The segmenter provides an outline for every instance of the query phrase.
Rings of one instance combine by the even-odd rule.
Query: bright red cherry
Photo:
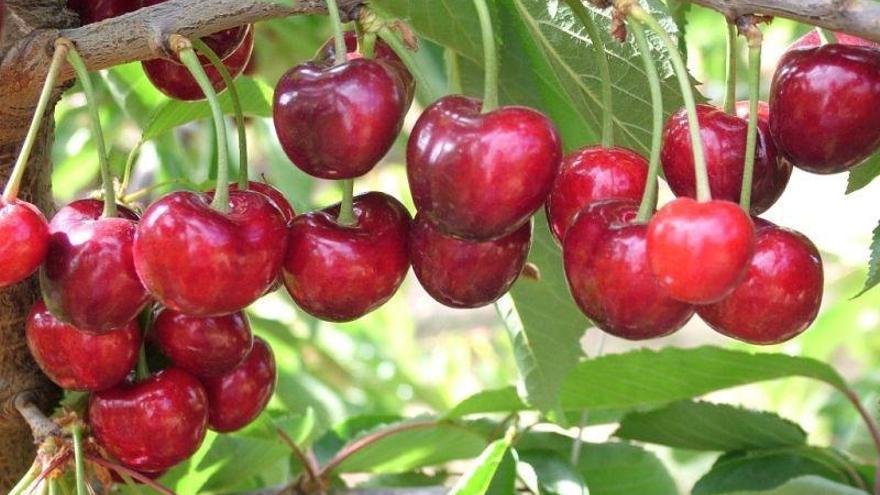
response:
[[[805,48],[814,48],[822,45],[817,29],[813,29],[793,43],[786,51]],[[878,43],[844,33],[834,32],[838,44],[871,47],[875,48],[880,47]]]
[[[77,13],[80,18],[81,25],[86,25],[98,22],[103,20],[120,16],[126,13],[134,11],[142,7],[141,0],[67,0],[67,8]]]
[[[18,200],[7,202],[0,200],[0,265],[0,289],[20,282],[27,278],[34,273],[46,257],[49,241],[49,227],[46,219],[39,209],[29,203]]]
[[[283,268],[284,284],[295,302],[306,312],[323,320],[341,322],[354,320],[376,309],[392,297],[402,283],[409,268],[408,237],[411,216],[399,201],[383,193],[373,192],[354,197],[353,204],[355,223],[348,227],[336,222],[339,205],[301,215],[295,219],[289,233],[287,253]]]
[[[137,383],[124,383],[111,389],[92,394],[89,405],[88,418],[94,435],[100,445],[112,456],[127,466],[139,470],[154,472],[165,470],[190,457],[201,445],[207,429],[208,409],[206,392],[200,382],[191,375],[177,368],[169,368]]]
[[[750,217],[735,203],[719,200],[700,202],[684,196],[674,200],[659,210],[650,221],[647,234],[647,247],[650,266],[660,285],[674,299],[695,304],[707,304],[715,302],[730,294],[745,275],[754,249],[754,226]]]
[[[749,343],[763,345],[781,343],[798,335],[808,328],[817,316],[822,300],[824,279],[822,261],[817,248],[808,238],[799,233],[764,222],[757,222],[755,250],[746,277],[731,294],[718,302],[698,308],[698,314],[713,328],[723,334]]]
[[[58,211],[49,224],[50,238],[48,253],[40,274],[41,291],[46,305],[58,319],[83,331],[104,332],[125,326],[141,312],[149,301],[149,295],[135,271],[132,249],[137,223],[137,216],[129,210],[119,206],[119,217],[102,218],[103,201],[87,199],[73,202]]]
[[[141,333],[136,321],[131,321],[124,327],[99,335],[89,334],[56,319],[48,310],[42,301],[38,301],[33,306],[28,316],[25,328],[27,344],[32,355],[42,371],[55,383],[66,390],[99,391],[115,386],[124,380],[134,367],[137,361],[141,340]]]
[[[274,356],[270,347],[263,339],[255,337],[252,349],[244,361],[239,366],[223,375],[202,380],[207,394],[209,409],[209,428],[219,432],[229,432],[239,430],[254,420],[264,410],[270,399],[274,390],[276,379],[276,368]]]
[[[512,106],[481,114],[482,101],[462,96],[447,96],[434,103],[421,115],[410,136],[407,153],[407,170],[410,187],[417,209],[432,220],[447,234],[474,240],[487,240],[510,234],[522,226],[542,206],[550,192],[562,158],[560,139],[553,123],[542,114],[529,108]]]
[[[738,203],[741,194],[747,135],[749,105],[748,101],[736,103],[736,115],[727,114],[721,109],[708,105],[697,105],[697,112],[712,197]],[[776,148],[770,136],[768,127],[769,109],[766,103],[761,102],[759,106],[757,142],[752,187],[751,210],[754,215],[765,211],[777,201],[787,184],[792,170],[791,164],[777,155]],[[682,109],[668,117],[664,131],[661,159],[666,180],[676,196],[696,197],[696,185],[692,151],[686,110]]]
[[[287,226],[292,222],[296,215],[295,211],[287,199],[282,192],[270,184],[263,182],[249,181],[248,189],[260,193],[269,198],[270,202],[276,207],[281,214]],[[230,190],[239,190],[238,183],[230,185]]]
[[[648,163],[646,159],[634,151],[621,147],[607,148],[600,146],[589,146],[575,151],[565,157],[546,204],[547,217],[554,237],[561,244],[567,230],[576,216],[585,206],[598,201],[614,199],[640,201],[644,193],[648,170]]]
[[[253,343],[253,337],[246,316],[240,312],[224,316],[201,318],[189,316],[171,310],[165,309],[155,318],[154,329],[160,349],[176,366],[200,378],[220,375],[238,366],[249,353]]]
[[[444,234],[424,215],[418,214],[410,231],[409,252],[414,271],[422,286],[437,301],[448,306],[458,308],[474,308],[491,304],[507,292],[521,273],[527,258],[531,242],[532,224],[527,223],[511,234],[489,241],[482,242],[460,239]]]
[[[165,307],[193,316],[221,316],[239,311],[254,302],[268,290],[277,278],[284,255],[286,226],[278,210],[266,196],[257,192],[232,190],[229,195],[228,212],[223,213],[211,208],[209,195],[186,192],[170,193],[152,204],[145,212],[136,234],[134,245],[135,267],[144,284]]]
[[[770,130],[780,153],[798,167],[813,173],[828,174],[842,172],[858,164],[877,150],[880,145],[880,112],[875,111],[880,105],[880,50],[866,47],[832,44],[819,47],[789,51],[781,58],[772,82],[770,96]]]

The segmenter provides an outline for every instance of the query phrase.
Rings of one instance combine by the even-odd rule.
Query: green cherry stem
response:
[[[26,492],[26,491],[36,480],[39,476],[42,470],[41,464],[37,459],[34,462],[25,474],[8,493],[8,495],[19,495]]]
[[[499,103],[498,96],[498,87],[499,69],[497,53],[497,49],[491,16],[486,0],[472,0],[477,12],[481,28],[484,57],[484,94],[482,112],[487,113],[493,111],[498,108]]]
[[[565,0],[574,14],[583,25],[590,39],[596,62],[599,68],[602,84],[602,126],[601,143],[603,147],[611,147],[613,143],[613,89],[609,62],[604,41],[593,19],[580,0]]]
[[[71,427],[72,432],[74,448],[75,474],[76,480],[76,495],[88,495],[86,484],[82,439],[82,424],[78,422]]]
[[[746,212],[750,212],[750,207],[757,140],[758,101],[760,88],[761,66],[761,56],[763,37],[761,30],[756,25],[751,25],[745,32],[748,41],[749,57],[749,106],[750,110],[747,131],[747,136],[745,160],[743,172],[743,179],[740,200],[740,205]]]
[[[461,80],[461,71],[457,53],[453,50],[449,48],[444,48],[444,61],[447,80],[447,91],[451,94],[461,94],[463,91]]]
[[[835,33],[829,30],[822,28],[816,28],[820,43],[820,45],[825,45],[834,43],[838,43]]]
[[[236,124],[239,147],[239,174],[238,185],[240,190],[248,190],[248,185],[249,173],[247,136],[244,121],[244,116],[238,91],[236,87],[233,79],[227,67],[222,62],[216,53],[205,43],[200,39],[192,39],[193,48],[206,57],[218,72],[223,80],[232,103],[234,116]]]
[[[135,163],[140,154],[140,151],[144,143],[142,136],[129,153],[126,162],[123,177],[119,187],[119,196],[125,196],[129,187]]]
[[[69,47],[64,43],[56,43],[55,49],[39,99],[29,128],[7,184],[3,192],[2,199],[6,202],[10,202],[16,199],[25,170],[45,113],[50,98],[55,87],[56,80],[64,61],[67,57]]]
[[[358,36],[358,49],[364,58],[371,59],[375,57],[375,46],[377,39],[376,33],[366,32]]]
[[[643,27],[636,22],[630,25],[643,61],[651,93],[653,120],[651,149],[649,163],[649,170],[645,189],[637,217],[637,222],[646,222],[652,215],[657,202],[658,186],[658,177],[660,166],[660,154],[662,141],[663,119],[663,105],[660,81],[656,65],[653,59]]]
[[[727,23],[727,41],[726,64],[726,91],[723,105],[724,113],[733,114],[735,109],[737,78],[737,32],[735,24]]]
[[[344,35],[344,31],[339,10],[338,5],[336,0],[326,0],[328,13],[334,30],[335,56],[335,64],[339,65],[347,61],[347,50]]]
[[[422,94],[431,101],[435,101],[445,95],[443,92],[434,87],[432,80],[427,74],[422,66],[417,60],[413,52],[387,27],[383,26],[379,31],[379,37],[387,43],[401,59],[408,70],[413,76],[417,82],[417,86],[422,89]]]

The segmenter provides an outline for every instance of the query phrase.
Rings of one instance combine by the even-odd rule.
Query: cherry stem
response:
[[[871,413],[864,407],[855,391],[847,387],[841,390],[855,408],[865,424],[868,430],[878,455],[877,460],[877,467],[875,475],[874,492],[875,495],[880,495],[880,429],[877,424]]]
[[[208,59],[221,76],[232,101],[233,111],[237,129],[239,149],[239,173],[238,186],[240,190],[247,190],[249,183],[248,149],[246,131],[243,112],[238,91],[236,87],[233,79],[227,67],[222,62],[217,54],[205,43],[200,39],[193,39],[192,42],[194,48]]]
[[[757,139],[758,102],[760,89],[761,65],[761,56],[763,36],[761,31],[757,26],[751,25],[746,32],[749,50],[749,112],[745,159],[740,200],[740,205],[746,212],[750,212],[750,207]]]
[[[131,477],[124,473],[117,473],[122,480],[124,481],[128,488],[134,492],[138,495],[142,495],[143,493],[139,486],[135,483]]]
[[[58,491],[58,482],[54,479],[50,479],[48,483],[48,492],[47,490],[48,495],[57,495]]]
[[[136,471],[93,455],[87,454],[84,456],[90,462],[112,470],[120,474],[125,474],[160,493],[167,495],[177,495],[173,491],[144,475]]]
[[[662,142],[663,120],[663,105],[660,81],[656,65],[653,59],[643,27],[637,22],[630,25],[632,30],[643,61],[651,93],[653,119],[652,140],[649,162],[649,169],[644,192],[637,216],[637,222],[645,222],[651,218],[657,203],[658,187],[658,178],[660,166],[660,155]]]
[[[287,433],[277,426],[276,430],[283,443],[290,448],[292,452],[297,458],[309,478],[313,481],[317,481],[318,477],[317,472],[319,468],[313,465],[311,461]]]
[[[461,80],[461,75],[460,66],[457,53],[453,50],[445,47],[444,52],[444,61],[447,79],[447,91],[452,94],[461,94],[463,91]]]
[[[23,143],[21,151],[18,156],[2,196],[3,201],[8,202],[14,201],[17,197],[22,179],[32,150],[40,129],[43,117],[48,105],[49,100],[55,87],[56,80],[63,63],[67,56],[68,46],[60,43],[55,45],[55,50],[48,71],[31,123]]]
[[[119,199],[123,204],[128,204],[144,197],[150,193],[156,190],[167,186],[184,182],[184,178],[176,178],[170,180],[157,183],[151,185],[135,191],[129,194],[122,195]]]
[[[733,114],[735,110],[737,78],[737,37],[736,26],[731,23],[727,23],[727,42],[726,65],[726,92],[723,107],[725,113]]]
[[[377,38],[376,33],[366,32],[358,35],[358,49],[364,58],[371,59],[375,57],[375,45]]]
[[[141,148],[143,144],[143,138],[141,138],[129,152],[126,162],[123,177],[119,189],[119,195],[124,197],[130,184],[132,174],[135,161],[139,157]]]
[[[84,465],[82,439],[82,426],[78,421],[71,427],[74,449],[75,472],[76,482],[76,495],[86,495],[87,491],[86,486],[85,469]]]
[[[344,31],[339,10],[338,5],[336,0],[326,0],[328,13],[334,30],[335,56],[335,65],[339,65],[347,61],[347,50],[344,35]]]
[[[22,478],[13,486],[8,495],[19,495],[25,492],[35,481],[40,474],[42,469],[41,463],[36,460],[34,462]]]
[[[383,26],[379,31],[379,36],[390,46],[401,59],[408,70],[413,76],[417,82],[417,85],[422,88],[422,94],[431,101],[435,101],[445,95],[434,86],[431,79],[425,72],[422,66],[416,59],[412,51],[387,27]]]
[[[820,46],[824,45],[838,42],[836,35],[832,31],[822,28],[816,28],[820,43]]]
[[[354,179],[346,179],[341,181],[340,180],[343,194],[337,221],[340,225],[353,225],[355,221],[353,209],[353,199]]]
[[[607,148],[613,146],[613,108],[612,83],[610,66],[604,43],[596,24],[580,0],[565,0],[574,14],[583,25],[590,39],[596,62],[599,68],[602,84],[602,127],[601,142],[602,146]]]
[[[498,108],[499,103],[498,98],[498,86],[499,70],[497,54],[497,50],[491,16],[486,0],[472,0],[477,12],[481,29],[482,40],[484,56],[484,90],[482,112],[487,113],[493,111]]]

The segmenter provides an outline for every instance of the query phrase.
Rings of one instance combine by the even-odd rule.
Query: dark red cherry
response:
[[[339,205],[301,215],[295,219],[289,233],[287,253],[283,269],[284,284],[295,302],[306,312],[320,319],[340,322],[354,320],[376,309],[392,297],[402,283],[409,267],[407,242],[411,216],[399,201],[383,193],[373,192],[355,197],[353,202],[355,225],[344,226],[337,223]]]
[[[875,111],[880,105],[880,50],[864,47],[833,44],[819,47],[789,51],[781,58],[772,82],[770,96],[770,130],[780,153],[798,167],[810,172],[824,174],[842,172],[858,164],[876,151],[880,145],[880,112]]]
[[[149,295],[135,271],[132,248],[138,217],[129,210],[119,206],[119,217],[102,218],[103,201],[88,199],[73,202],[59,210],[49,224],[50,240],[46,260],[40,271],[40,285],[45,304],[58,319],[81,330],[100,333],[125,326],[137,316],[149,301]]]
[[[34,273],[46,257],[49,241],[49,227],[46,219],[39,209],[27,202],[16,200],[9,202],[0,199],[0,264],[0,289],[20,282],[27,278]]]
[[[735,203],[719,200],[700,202],[684,196],[674,200],[659,210],[650,221],[647,236],[648,257],[652,271],[660,284],[674,299],[695,304],[707,304],[715,302],[730,294],[745,275],[754,249],[754,226],[750,217]]]
[[[249,181],[248,189],[260,193],[269,198],[270,201],[281,214],[286,224],[290,224],[296,216],[294,209],[282,192],[270,184],[263,182]],[[239,190],[238,183],[230,185],[230,190]]]
[[[48,310],[42,301],[37,301],[29,313],[25,327],[27,344],[34,359],[45,374],[55,383],[66,390],[95,391],[103,390],[117,385],[125,379],[134,367],[137,361],[141,340],[141,333],[136,321],[131,321],[125,326],[99,335],[89,334],[56,319]]]
[[[240,312],[218,317],[199,318],[185,315],[172,310],[165,309],[159,313],[154,324],[154,330],[160,350],[178,367],[200,378],[220,375],[238,366],[249,353],[253,343],[253,337],[246,316]]]
[[[525,264],[531,243],[532,224],[528,222],[513,233],[494,240],[481,242],[461,239],[444,234],[424,215],[418,214],[410,231],[409,247],[410,259],[415,273],[422,286],[437,301],[448,306],[458,308],[474,308],[491,304],[506,293],[517,279]]]
[[[525,107],[504,107],[489,113],[481,114],[482,101],[462,96],[447,96],[434,103],[421,115],[410,136],[407,152],[407,170],[410,187],[417,209],[432,220],[447,234],[475,240],[488,240],[512,233],[523,225],[542,206],[550,192],[562,158],[560,139],[553,123],[541,113]]]
[[[736,115],[727,114],[721,109],[708,105],[697,105],[697,112],[712,197],[738,203],[741,193],[747,135],[749,103],[745,101],[736,103]],[[777,201],[788,183],[792,169],[791,164],[777,155],[776,148],[770,136],[768,127],[769,109],[766,103],[761,102],[759,106],[757,142],[752,187],[751,210],[754,215],[765,211]],[[695,180],[692,150],[686,110],[682,109],[669,117],[665,125],[661,158],[665,177],[670,187],[677,196],[696,197]]]
[[[313,176],[328,179],[343,179],[357,177],[369,172],[389,150],[399,134],[408,105],[408,97],[405,85],[397,69],[388,63],[380,60],[355,59],[337,66],[311,62],[296,66],[282,77],[275,89],[273,117],[280,144],[292,162],[303,171]]]
[[[286,226],[278,210],[266,196],[257,192],[232,190],[229,195],[228,212],[222,213],[210,207],[210,195],[187,192],[170,193],[152,204],[145,212],[136,234],[134,243],[135,267],[144,284],[165,307],[193,316],[221,316],[239,311],[254,302],[268,290],[277,278],[284,255]]]
[[[698,313],[712,328],[725,335],[753,344],[777,344],[788,340],[805,331],[817,316],[822,300],[824,279],[822,261],[817,248],[808,238],[797,232],[766,223],[757,226],[755,249],[746,277],[731,294],[720,301],[698,309]]]
[[[607,148],[600,146],[589,146],[575,151],[565,157],[546,204],[547,218],[554,236],[561,245],[566,231],[573,221],[577,213],[590,204],[598,201],[616,199],[640,201],[644,193],[648,170],[648,163],[646,159],[634,151],[621,147]]]
[[[81,25],[85,25],[95,23],[103,20],[120,16],[126,13],[134,11],[142,7],[141,0],[67,0],[67,8],[77,13],[80,19]]]
[[[110,389],[92,394],[89,405],[88,418],[93,434],[100,445],[112,456],[125,465],[140,471],[156,472],[167,469],[190,457],[200,447],[206,432],[208,415],[207,396],[204,388],[195,377],[177,368],[169,368],[137,383],[125,383]]]
[[[813,29],[790,45],[787,51],[806,48],[814,48],[822,45],[817,29]],[[844,33],[834,32],[838,44],[871,47],[878,48],[880,44],[855,36]]]
[[[202,380],[207,394],[209,409],[209,428],[219,432],[232,432],[242,428],[254,420],[264,410],[270,399],[274,390],[276,379],[276,368],[274,356],[270,347],[263,339],[255,337],[252,349],[242,363],[237,367],[223,375]]]

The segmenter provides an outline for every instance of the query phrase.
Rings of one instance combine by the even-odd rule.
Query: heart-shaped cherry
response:
[[[208,415],[207,395],[204,388],[196,378],[182,370],[175,368],[169,368],[137,383],[125,383],[110,389],[92,394],[89,405],[88,418],[94,435],[100,445],[111,455],[125,465],[138,470],[157,472],[167,469],[190,457],[199,448],[206,434]]]
[[[287,199],[282,192],[270,184],[263,182],[249,181],[248,189],[260,193],[269,198],[270,202],[276,207],[281,214],[286,224],[290,225],[296,215],[295,211]],[[239,185],[237,183],[229,185],[231,191],[239,190]]]
[[[25,327],[27,344],[34,359],[45,374],[55,383],[66,390],[99,391],[115,386],[124,380],[136,364],[141,341],[141,333],[136,321],[131,321],[124,327],[98,335],[83,332],[72,326],[57,320],[48,310],[42,301],[37,301],[29,313]]]
[[[750,217],[735,203],[719,200],[700,202],[685,196],[674,200],[659,210],[650,221],[647,234],[647,250],[651,269],[660,285],[673,298],[694,304],[707,304],[715,302],[730,294],[745,275],[754,249],[754,226]]]
[[[339,205],[301,215],[295,219],[289,233],[287,253],[283,268],[284,284],[295,302],[306,312],[320,319],[339,322],[354,320],[376,309],[392,297],[402,283],[409,268],[409,259],[407,250],[410,215],[402,204],[394,198],[382,193],[372,192],[354,197],[353,204],[355,222],[352,226],[340,225],[337,221]]]
[[[482,101],[462,96],[447,96],[434,103],[421,115],[410,136],[407,152],[407,171],[410,187],[417,209],[432,220],[447,234],[474,240],[488,240],[510,234],[522,226],[545,202],[557,174],[562,156],[559,136],[552,122],[542,114],[529,108],[512,106],[481,114]]]
[[[798,167],[813,173],[828,174],[844,171],[858,164],[877,150],[880,145],[880,112],[875,111],[880,105],[880,50],[866,47],[833,44],[819,47],[788,51],[781,59],[772,82],[770,96],[770,130],[780,153]]]
[[[738,202],[741,194],[748,125],[749,103],[745,101],[736,103],[736,115],[731,115],[718,108],[706,104],[697,105],[697,113],[712,198]],[[766,210],[778,200],[787,184],[792,170],[791,164],[777,155],[776,148],[769,134],[769,107],[762,101],[759,105],[757,142],[754,167],[750,210],[755,215]],[[696,184],[687,113],[682,109],[669,117],[665,125],[661,158],[665,177],[670,187],[677,196],[696,197]]]
[[[637,153],[628,149],[619,147],[607,148],[600,146],[589,146],[575,151],[565,157],[546,204],[546,213],[551,230],[556,240],[561,244],[566,231],[580,211],[589,204],[600,201],[614,199],[640,201],[644,193],[648,171],[648,161]]]
[[[410,231],[409,247],[410,259],[415,273],[422,286],[437,301],[448,306],[458,308],[474,308],[491,304],[507,292],[521,273],[527,258],[531,242],[532,224],[527,223],[511,234],[489,241],[480,242],[461,239],[444,234],[424,215],[418,213]]]
[[[86,25],[98,22],[103,20],[120,16],[126,13],[134,11],[142,7],[141,0],[67,0],[67,8],[77,13],[80,19],[81,25]]]
[[[40,271],[40,285],[45,304],[58,319],[83,331],[104,332],[125,326],[141,312],[149,301],[149,296],[135,270],[132,249],[138,216],[126,208],[118,207],[120,217],[103,218],[103,201],[87,199],[73,202],[59,210],[49,224],[50,238],[46,260]]]
[[[209,428],[219,432],[232,432],[242,428],[257,418],[267,405],[275,388],[276,376],[276,368],[274,356],[270,347],[263,339],[255,337],[253,347],[243,362],[235,368],[220,376],[202,379],[207,394],[209,409]]]
[[[185,315],[172,310],[164,309],[155,319],[154,330],[160,350],[178,367],[200,378],[222,375],[240,364],[251,350],[253,338],[246,316],[240,312],[224,316],[201,318]]]
[[[755,250],[746,277],[731,294],[718,302],[698,308],[698,314],[713,328],[723,334],[749,343],[762,345],[782,343],[805,331],[817,316],[822,300],[824,279],[822,261],[817,249],[811,241],[800,233],[773,225],[765,221],[757,220]]]
[[[19,200],[8,202],[0,198],[0,263],[0,289],[20,282],[34,273],[46,257],[49,243],[49,228],[45,216],[32,204]]]

